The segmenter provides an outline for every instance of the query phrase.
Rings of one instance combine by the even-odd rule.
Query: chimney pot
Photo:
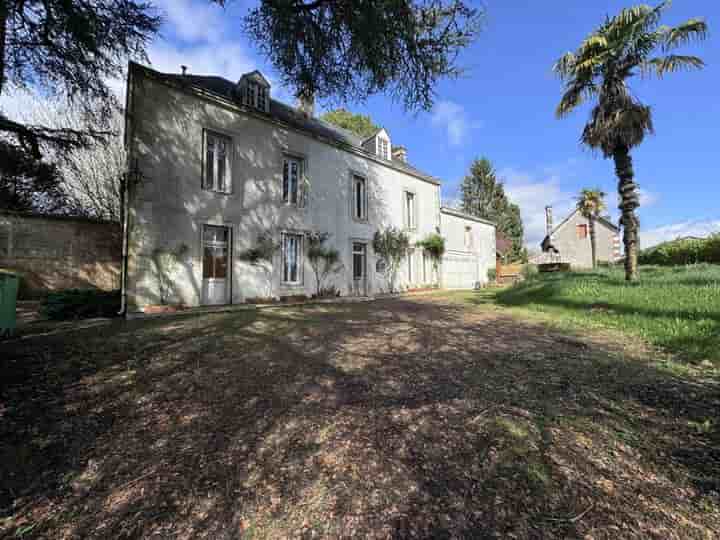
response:
[[[403,146],[394,146],[392,149],[392,159],[395,161],[399,161],[407,164],[407,148]]]
[[[302,92],[297,96],[298,102],[297,108],[307,117],[313,117],[315,109],[315,103],[314,92]]]
[[[545,207],[546,217],[546,232],[547,236],[550,236],[552,232],[553,228],[553,219],[552,206],[547,206]]]
[[[181,65],[180,68],[181,66],[182,75],[184,76],[186,75],[187,67],[186,65]]]

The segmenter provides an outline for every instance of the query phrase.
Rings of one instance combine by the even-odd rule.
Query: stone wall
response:
[[[37,297],[48,291],[70,288],[94,288],[109,290],[120,288],[121,250],[121,235],[118,225],[113,223],[73,218],[46,216],[0,211],[0,268],[18,271],[22,276],[20,291],[21,298]]]

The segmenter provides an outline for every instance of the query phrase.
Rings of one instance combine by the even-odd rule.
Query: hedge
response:
[[[117,316],[120,306],[120,290],[104,291],[93,289],[68,289],[60,291],[49,293],[44,300],[41,307],[41,313],[49,319],[60,320],[101,317],[112,317]]]
[[[715,234],[703,239],[691,238],[679,239],[663,243],[640,252],[638,259],[640,264],[649,265],[661,265],[665,266],[694,264],[699,263],[720,263],[720,234]]]

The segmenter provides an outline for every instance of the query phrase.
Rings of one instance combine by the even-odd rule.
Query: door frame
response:
[[[215,305],[206,303],[205,290],[204,284],[205,278],[203,277],[204,271],[204,236],[205,226],[220,227],[224,228],[228,231],[227,254],[227,269],[225,303],[216,305],[229,305],[233,303],[233,258],[234,228],[233,223],[225,222],[201,221],[200,227],[200,305]]]
[[[369,242],[367,239],[357,238],[350,238],[350,248],[351,262],[350,266],[351,276],[351,292],[354,297],[355,291],[360,289],[355,287],[354,264],[355,249],[354,248],[355,244],[359,244],[363,246],[363,263],[362,268],[363,272],[362,285],[362,294],[358,294],[358,296],[369,296],[368,255],[368,248]]]

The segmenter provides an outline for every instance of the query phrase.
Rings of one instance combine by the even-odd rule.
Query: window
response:
[[[384,159],[389,160],[390,158],[389,144],[388,140],[382,138],[378,138],[378,155]]]
[[[367,195],[366,180],[364,177],[357,175],[353,175],[352,188],[352,203],[353,207],[352,209],[353,217],[357,220],[367,220]]]
[[[223,279],[227,278],[228,272],[228,264],[229,228],[221,226],[203,225],[203,279]]]
[[[245,105],[264,111],[267,111],[268,95],[268,89],[263,85],[253,82],[246,82],[243,94],[243,101]]]
[[[229,193],[231,189],[231,140],[229,137],[208,131],[205,131],[205,167],[203,179],[203,187],[208,190],[225,193]]]
[[[579,239],[583,239],[587,238],[588,234],[588,228],[587,224],[580,224],[578,225],[577,226],[577,238]]]
[[[267,110],[266,109],[267,95],[267,89],[262,86],[257,86],[257,108],[263,111]]]
[[[404,198],[404,207],[405,227],[408,229],[416,229],[416,202],[415,193],[406,191]]]
[[[360,280],[364,278],[365,274],[365,257],[366,249],[365,244],[361,243],[353,243],[353,280]]]
[[[285,233],[282,238],[282,255],[283,259],[282,270],[282,282],[285,284],[302,284],[302,266],[303,262],[302,243],[302,235],[299,234]]]
[[[473,240],[472,229],[470,226],[466,226],[465,229],[465,248],[470,250],[473,246]]]
[[[300,158],[285,156],[283,163],[283,201],[288,204],[296,205],[300,206],[302,199],[302,189],[301,185],[302,181],[303,162]]]

